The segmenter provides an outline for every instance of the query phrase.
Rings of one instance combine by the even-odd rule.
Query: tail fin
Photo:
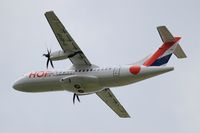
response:
[[[172,54],[175,54],[177,58],[186,58],[186,55],[182,49],[179,44],[179,39],[180,41],[181,37],[173,37],[173,36],[168,30],[165,26],[158,26],[157,29],[162,40],[163,41],[163,45],[151,56],[146,60],[145,61],[143,65],[146,66],[161,66],[167,64]]]

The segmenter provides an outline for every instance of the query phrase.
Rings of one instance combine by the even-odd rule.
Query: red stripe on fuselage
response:
[[[150,58],[145,61],[143,65],[146,66],[150,66],[152,64],[161,56],[172,46],[178,42],[181,38],[182,37],[176,37],[175,36],[174,41],[170,42],[167,42],[162,45]]]

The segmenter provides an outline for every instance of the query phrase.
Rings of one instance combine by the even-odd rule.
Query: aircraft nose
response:
[[[13,84],[13,88],[16,90],[20,89],[19,88],[19,80],[18,80]]]
[[[20,79],[14,82],[16,83],[13,84],[13,88],[16,90],[20,91],[23,87],[23,79]]]

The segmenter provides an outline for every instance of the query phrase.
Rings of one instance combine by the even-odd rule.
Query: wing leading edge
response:
[[[74,56],[68,58],[71,60],[72,64],[76,66],[79,65],[88,65],[90,66],[91,64],[79,47],[73,39],[65,28],[63,24],[60,21],[53,11],[50,11],[45,13],[45,16],[53,31],[60,45],[64,52],[68,52],[69,51],[74,52]]]
[[[129,115],[124,108],[117,99],[114,95],[109,88],[107,88],[101,91],[96,93],[112,110],[120,117],[125,118],[131,117]]]

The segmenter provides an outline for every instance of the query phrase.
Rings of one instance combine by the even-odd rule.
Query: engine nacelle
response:
[[[81,50],[73,51],[68,51],[70,50],[63,52],[65,51],[60,50],[58,51],[56,51],[50,54],[50,58],[52,61],[61,60],[74,57],[75,56],[78,54],[83,54]]]
[[[69,58],[67,57],[72,53],[68,52],[64,52],[63,50],[59,50],[59,51],[52,52],[50,56],[50,59],[53,61],[61,60]]]

